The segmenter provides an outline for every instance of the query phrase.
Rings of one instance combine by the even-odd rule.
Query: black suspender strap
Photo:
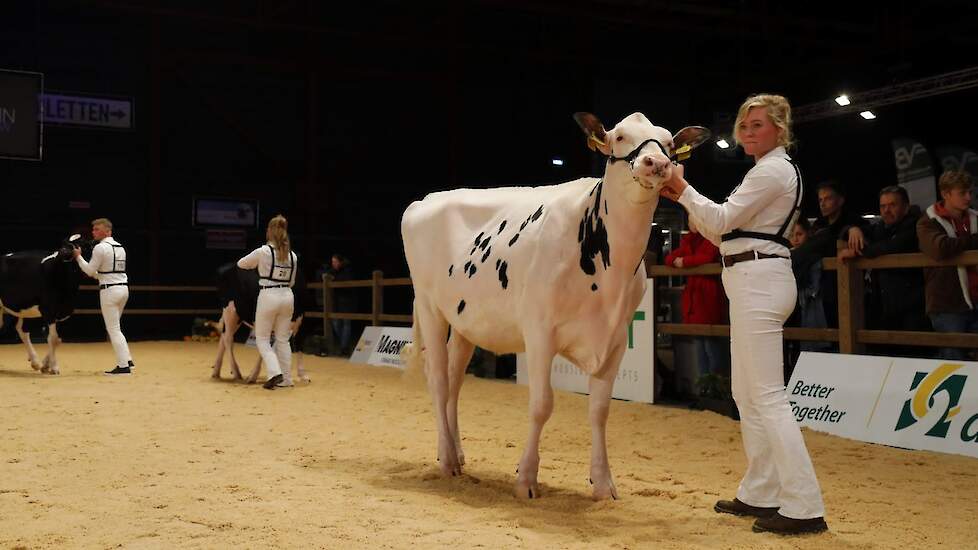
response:
[[[126,273],[125,268],[121,270],[117,270],[117,265],[116,248],[125,248],[121,245],[106,243],[111,247],[113,256],[112,261],[112,267],[110,271],[98,271],[99,274],[122,274]],[[123,259],[122,261],[124,262],[127,260]]]
[[[803,182],[798,165],[789,157],[785,158],[792,166],[796,174],[797,185],[796,186],[796,196],[793,208],[776,234],[772,234],[736,229],[721,236],[721,241],[724,242],[739,238],[749,238],[772,241],[791,249],[791,242],[783,235],[797,218],[796,213],[800,213]]]
[[[295,268],[295,253],[290,250],[289,254],[288,277],[285,279],[281,279],[275,278],[275,267],[281,267],[283,268],[287,266],[276,264],[276,258],[274,249],[270,245],[266,245],[270,252],[272,261],[268,275],[262,275],[259,271],[259,278],[263,280],[273,281],[274,282],[291,284]]]

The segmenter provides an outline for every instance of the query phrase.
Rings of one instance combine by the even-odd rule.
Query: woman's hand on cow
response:
[[[79,247],[75,247],[72,252],[73,256],[73,258],[77,258],[81,256],[81,250]]]
[[[673,165],[670,178],[662,182],[660,189],[660,195],[676,202],[689,184],[684,178],[684,168],[682,164]]]

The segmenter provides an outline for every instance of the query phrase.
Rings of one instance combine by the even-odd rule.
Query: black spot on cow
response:
[[[519,233],[516,233],[511,239],[509,242],[509,246],[513,246],[513,245],[518,239],[520,235]]]
[[[471,261],[467,261],[464,266],[464,267],[463,271],[467,273],[472,263]]]
[[[476,251],[478,247],[476,245],[475,248],[474,246],[470,252],[470,257]]]
[[[608,204],[606,200],[604,202],[604,206],[605,214],[608,215]]]
[[[497,235],[501,234],[507,223],[507,221],[505,220],[503,220],[499,227],[498,232],[497,230]]]
[[[601,181],[599,180],[592,189],[589,193],[589,196],[592,196],[594,192],[601,183]]]
[[[480,249],[484,251],[489,245],[491,238],[492,237],[487,237],[479,246]]]
[[[475,264],[470,262],[468,270],[468,277],[470,278],[475,274],[477,270]]]
[[[543,211],[543,205],[541,205],[532,215],[530,221],[535,222],[542,215]]]
[[[592,275],[596,274],[595,256],[600,254],[603,266],[607,269],[610,265],[610,249],[607,231],[598,208],[601,202],[602,183],[600,181],[596,188],[595,199],[595,208],[587,210],[580,223],[578,238],[581,249],[580,267],[585,274]]]
[[[594,283],[592,283],[591,288],[592,291],[596,291],[598,288],[598,286]]]
[[[480,244],[481,238],[483,237],[484,233],[485,232],[481,232],[475,239],[474,244],[475,246],[479,246]]]
[[[464,299],[459,302],[457,310],[457,314],[461,314],[464,309],[466,304],[464,300]]]
[[[508,265],[504,260],[499,267],[498,274],[499,280],[503,289],[506,289],[508,286],[508,278],[506,273]]]
[[[500,267],[501,259],[498,259],[498,257],[495,266],[497,272]]]
[[[482,263],[484,263],[490,255],[491,251],[491,247],[489,247],[485,252],[482,257],[481,260]]]
[[[450,265],[448,272],[449,277],[451,277],[453,272],[453,265]]]

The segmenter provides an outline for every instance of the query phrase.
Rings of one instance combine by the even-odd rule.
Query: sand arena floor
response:
[[[510,495],[526,431],[526,387],[469,377],[462,391],[461,419],[467,462],[463,478],[442,479],[435,464],[436,438],[427,393],[403,381],[399,371],[315,357],[304,358],[313,383],[276,392],[209,378],[216,344],[142,341],[131,346],[139,368],[133,377],[109,378],[100,373],[113,362],[109,344],[66,344],[60,349],[61,376],[46,376],[31,371],[21,346],[0,346],[0,548],[805,548],[978,548],[978,461],[966,457],[893,449],[805,431],[825,496],[830,533],[796,538],[751,533],[749,520],[713,513],[714,500],[733,495],[744,464],[737,423],[713,413],[614,401],[609,423],[609,451],[621,501],[591,502],[586,484],[590,445],[585,396],[557,392],[555,412],[544,433],[540,479],[543,499],[525,502]],[[250,368],[256,351],[239,345],[239,359]]]

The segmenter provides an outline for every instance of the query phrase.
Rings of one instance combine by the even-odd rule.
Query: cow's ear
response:
[[[689,144],[690,149],[694,148],[709,140],[712,134],[709,129],[701,126],[689,126],[682,129],[673,136],[674,150],[677,150]]]
[[[593,114],[585,112],[578,112],[573,115],[575,120],[581,128],[587,137],[587,145],[592,151],[596,149],[609,156],[611,152],[611,147],[608,141],[607,133],[603,125],[597,117]]]
[[[76,241],[81,239],[81,235],[79,234],[73,234],[68,238],[68,242],[72,243]]]

